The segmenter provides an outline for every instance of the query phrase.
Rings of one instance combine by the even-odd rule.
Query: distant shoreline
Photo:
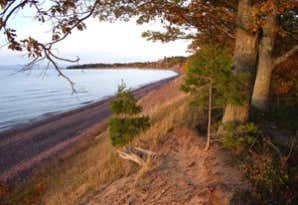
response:
[[[129,68],[144,69],[163,69],[167,70],[180,71],[186,61],[186,57],[183,57],[179,56],[177,57],[171,57],[162,59],[162,60],[150,62],[141,62],[121,63],[95,63],[87,64],[75,65],[66,67],[66,69],[125,69]]]

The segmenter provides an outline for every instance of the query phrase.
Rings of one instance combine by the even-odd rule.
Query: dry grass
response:
[[[116,153],[110,142],[108,133],[104,132],[101,136],[96,137],[92,145],[82,152],[62,163],[63,167],[61,169],[61,165],[51,173],[51,183],[44,199],[45,204],[49,205],[70,204],[75,204],[83,198],[87,194],[91,194],[102,187],[103,185],[111,183],[111,182],[136,170],[136,166],[119,158]],[[144,106],[145,108],[144,112],[150,116],[152,126],[131,143],[145,148],[154,149],[162,138],[164,136],[176,126],[189,123],[190,119],[189,115],[188,96],[176,90],[175,94],[173,93],[172,97],[162,103],[156,103],[153,107],[153,103],[149,106]],[[141,178],[150,167],[150,161],[148,165],[140,169],[138,174]],[[162,94],[162,89],[160,92],[151,94],[151,99]],[[173,87],[170,89],[177,89]],[[57,172],[59,168],[61,171]],[[168,88],[165,88],[168,92]]]
[[[103,187],[124,176],[126,176],[137,170],[137,166],[130,162],[126,162],[117,156],[115,148],[112,146],[107,131],[90,140],[83,146],[73,152],[68,156],[45,169],[40,175],[47,180],[47,188],[43,200],[43,204],[50,205],[72,205],[76,204],[92,195]],[[165,135],[176,127],[182,125],[191,124],[195,121],[197,116],[189,113],[197,113],[189,110],[189,97],[178,90],[181,80],[182,79],[178,79],[163,88],[148,95],[139,102],[144,108],[144,112],[150,116],[152,126],[133,141],[132,144],[145,148],[153,150],[157,148]],[[150,161],[147,165],[139,170],[138,176],[141,177],[146,174],[146,170],[150,169]]]
[[[146,174],[153,166],[153,163],[151,158],[150,158],[146,161],[145,165],[142,166],[138,171],[138,172],[136,176],[136,181],[141,180]]]
[[[50,205],[74,204],[89,192],[99,190],[104,185],[111,182],[120,177],[129,174],[137,168],[130,163],[122,160],[116,155],[115,148],[112,147],[107,133],[103,133],[88,149],[69,160],[63,164],[62,172],[57,173],[57,168],[51,176],[52,180],[51,181],[50,187],[45,197],[45,204]],[[142,147],[146,148],[154,149],[162,138],[164,136],[178,124],[186,123],[188,107],[186,96],[178,96],[163,105],[147,111],[152,120],[152,127],[133,141],[132,144],[137,144]],[[150,167],[150,162],[139,170],[138,176],[142,177]]]
[[[184,119],[186,119],[186,114],[188,107],[187,103],[184,103],[186,96],[177,96],[177,98],[173,99],[169,102],[167,102],[159,107],[151,110],[148,113],[150,117],[151,121],[151,127],[132,142],[133,144],[149,149],[154,149],[159,144],[159,140],[162,140],[163,135],[164,136],[176,126],[184,123]]]
[[[55,168],[51,167],[47,174],[50,176],[48,189],[44,198],[44,204],[49,205],[73,205],[89,192],[100,189],[100,187],[118,178],[128,174],[134,170],[134,166],[129,163],[121,161],[116,154],[115,150],[111,144],[107,133],[105,131],[101,136],[97,137],[91,145],[85,150],[67,159],[63,163],[59,163]]]
[[[190,100],[188,95],[180,94],[164,103],[145,112],[150,116],[151,122],[151,127],[132,142],[132,144],[148,149],[155,150],[163,139],[164,136],[171,131],[176,127],[183,126],[187,126],[193,128],[196,124],[199,118],[199,114],[198,110],[193,110],[197,108],[190,107],[189,104]]]

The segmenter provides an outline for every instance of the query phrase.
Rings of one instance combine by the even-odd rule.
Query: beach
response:
[[[83,141],[94,137],[96,134],[106,130],[107,126],[108,118],[111,114],[109,108],[109,104],[113,97],[94,103],[85,106],[71,111],[51,116],[45,119],[11,129],[0,133],[0,181],[4,183],[15,183],[24,179],[34,173],[43,164],[58,157],[75,145]],[[170,78],[153,83],[134,90],[134,94],[139,98],[144,96],[151,91],[159,88],[167,83],[176,77]]]

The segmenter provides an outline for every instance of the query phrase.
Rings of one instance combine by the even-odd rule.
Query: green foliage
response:
[[[132,92],[128,89],[126,89],[126,85],[122,82],[122,84],[118,86],[118,91],[115,100],[112,100],[111,105],[112,106],[110,106],[113,113],[118,115],[123,114],[127,114],[131,115],[140,113],[141,111],[141,107],[137,105],[137,101],[134,96]]]
[[[240,125],[233,123],[225,124],[225,133],[221,140],[224,146],[225,147],[232,151],[243,173],[252,185],[252,191],[251,195],[259,202],[256,204],[294,204],[294,201],[298,199],[297,184],[297,165],[292,166],[289,162],[290,160],[289,150],[286,152],[274,145],[271,140],[262,133],[252,122],[245,125]],[[295,154],[292,153],[294,158],[295,158]]]
[[[210,83],[212,83],[213,89],[213,99],[215,107],[222,107],[228,102],[234,104],[241,104],[245,99],[243,96],[242,91],[246,87],[247,75],[245,74],[239,76],[233,75],[232,70],[232,57],[229,51],[223,47],[206,45],[196,52],[188,61],[186,65],[187,67],[187,74],[184,82],[182,86],[182,90],[186,92],[191,93],[195,98],[194,104],[205,107],[208,100],[208,94],[207,90]]]
[[[257,127],[253,123],[249,123],[244,125],[238,125],[235,123],[231,122],[224,125],[225,133],[221,140],[224,146],[234,151],[236,151],[235,153],[239,154],[239,151],[242,151],[252,146],[257,141],[257,137],[261,135],[260,134]]]
[[[115,117],[110,120],[110,125],[109,130],[111,138],[112,144],[114,146],[122,146],[128,143],[129,142],[137,135],[141,132],[147,129],[150,125],[149,117],[145,117],[127,118],[119,118]]]
[[[132,92],[126,88],[125,84],[122,83],[118,88],[118,92],[115,99],[111,103],[111,109],[115,116],[110,119],[109,126],[109,131],[111,140],[113,146],[122,146],[128,143],[136,136],[141,132],[145,130],[150,127],[150,120],[148,116],[136,116],[142,112],[141,106],[137,105],[137,101],[134,96]]]

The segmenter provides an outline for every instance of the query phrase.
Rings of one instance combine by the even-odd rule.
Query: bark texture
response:
[[[247,101],[243,105],[239,106],[229,104],[226,106],[225,113],[223,119],[223,123],[234,121],[239,121],[237,122],[244,123],[248,121],[249,115],[249,111],[250,97],[252,92],[253,84],[253,77],[255,72],[257,55],[257,44],[258,34],[251,32],[251,23],[254,22],[254,16],[252,12],[251,0],[240,0],[238,7],[237,25],[236,34],[236,40],[233,61],[233,70],[235,75],[238,75],[244,72],[251,74],[251,79],[247,79],[250,81],[249,84],[251,88],[247,92]]]
[[[211,128],[212,112],[212,83],[210,83],[209,88],[209,96],[208,111],[208,121],[207,136],[207,142],[204,150],[207,151],[209,149],[211,136]]]
[[[276,33],[277,18],[274,16],[269,16],[266,20],[264,25],[262,29],[262,35],[259,46],[259,57],[258,62],[256,79],[253,92],[251,104],[255,107],[263,111],[267,110],[268,106],[268,102],[270,91],[270,86],[272,73],[274,66],[273,62],[272,55]]]

